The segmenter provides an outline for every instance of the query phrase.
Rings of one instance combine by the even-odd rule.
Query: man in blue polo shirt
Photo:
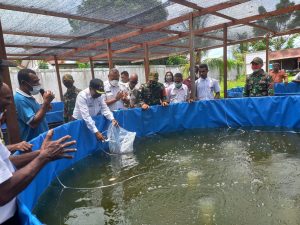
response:
[[[40,134],[48,130],[48,126],[47,122],[45,118],[47,112],[51,107],[51,103],[55,96],[51,91],[46,91],[43,95],[43,99],[44,101],[42,105],[37,102],[33,96],[39,94],[41,89],[40,80],[34,71],[29,69],[23,69],[18,72],[19,89],[17,89],[14,98],[15,103],[18,117],[18,121],[20,129],[20,133],[22,140],[28,141],[34,138]]]

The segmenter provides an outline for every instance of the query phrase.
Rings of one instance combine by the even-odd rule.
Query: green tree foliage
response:
[[[186,56],[181,55],[177,55],[175,56],[171,56],[167,58],[166,65],[180,65],[187,64],[188,62],[187,58],[186,57]]]
[[[49,69],[49,66],[47,62],[42,60],[38,61],[38,68],[41,69]]]
[[[208,58],[204,60],[204,63],[206,63],[210,69],[217,69],[219,72],[219,80],[221,81],[223,80],[224,72],[224,65],[223,58],[221,57],[217,58]],[[235,69],[242,66],[243,64],[243,62],[240,62],[236,60],[230,59],[227,60],[227,65],[228,71]]]
[[[143,24],[149,24],[154,23],[162,21],[166,19],[168,15],[165,9],[158,0],[149,0],[145,1],[137,0],[84,0],[77,8],[77,14],[87,16],[93,18],[127,22],[135,23],[139,23],[139,19],[134,15],[141,13],[150,8],[149,6],[153,6],[153,10],[151,12],[143,14]],[[93,31],[99,30],[107,26],[105,25],[99,24],[82,21],[77,20],[69,19],[69,23],[73,29],[73,32],[84,31]],[[134,17],[130,17],[131,14]]]
[[[88,68],[90,68],[90,64],[88,63],[84,63],[76,62],[77,68],[83,69]]]
[[[296,28],[296,27],[300,26],[300,11],[289,13],[281,15],[268,19],[260,20],[256,22],[259,25],[270,29],[276,32],[284,31],[284,30]],[[289,48],[293,48],[295,39],[298,35],[286,35],[288,36],[275,37],[270,39],[269,45],[271,50],[279,50]],[[251,44],[251,49],[254,51],[266,50],[266,40],[261,40]],[[293,6],[296,4],[292,1],[288,0],[280,0],[280,2],[276,4],[276,10],[280,9],[285,8],[289,6]],[[264,30],[254,27],[252,32],[257,36],[263,36],[267,34]],[[259,6],[258,9],[259,14],[263,14],[267,12],[264,6]]]

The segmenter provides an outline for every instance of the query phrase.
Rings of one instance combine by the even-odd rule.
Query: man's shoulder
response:
[[[182,84],[183,89],[187,89],[188,91],[188,86],[184,84]]]
[[[146,83],[142,84],[141,84],[140,88],[148,88],[150,86]]]
[[[22,102],[30,102],[34,101],[35,103],[35,99],[32,97],[27,97],[18,92],[16,92],[14,96],[14,100],[15,104],[20,104]]]
[[[161,88],[165,88],[164,84],[159,82],[157,82],[156,86]]]
[[[79,91],[78,96],[84,97],[87,96],[88,92],[89,94],[89,88],[86,88],[86,89]]]

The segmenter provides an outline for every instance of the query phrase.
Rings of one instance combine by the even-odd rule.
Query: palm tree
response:
[[[223,58],[221,57],[217,58],[208,58],[204,60],[204,63],[206,63],[210,69],[217,69],[219,73],[219,77],[220,83],[223,79],[224,75],[224,65]],[[228,71],[232,70],[233,69],[237,69],[242,67],[244,63],[237,60],[229,59],[227,61],[227,65]]]

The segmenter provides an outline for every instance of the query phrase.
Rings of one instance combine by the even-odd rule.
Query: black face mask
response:
[[[64,84],[66,87],[67,88],[72,88],[73,87],[73,83],[71,82],[64,82]]]
[[[92,98],[97,98],[101,97],[102,94],[95,93],[97,94],[92,95]]]
[[[157,83],[157,81],[153,80],[151,81],[150,82],[150,86],[155,86]]]

